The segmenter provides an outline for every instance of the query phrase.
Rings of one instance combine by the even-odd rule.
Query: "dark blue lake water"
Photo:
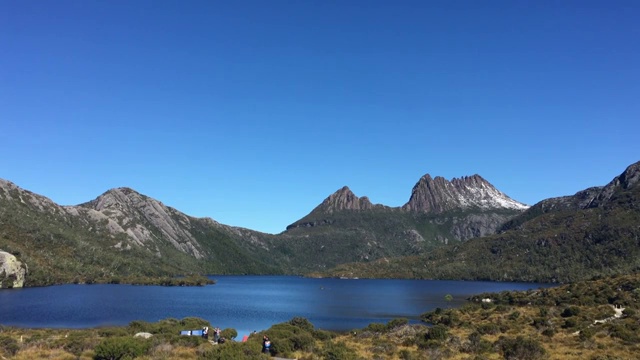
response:
[[[522,290],[550,286],[546,284],[455,281],[408,280],[368,280],[315,279],[283,276],[212,276],[218,284],[204,287],[173,287],[118,285],[66,285],[36,288],[0,290],[0,324],[27,327],[83,328],[110,325],[125,325],[134,320],[156,321],[166,318],[198,317],[209,320],[213,326],[235,328],[241,336],[255,330],[267,329],[273,324],[290,320],[294,316],[306,317],[318,328],[340,331],[361,328],[373,322],[386,322],[394,318],[403,317],[417,320],[420,314],[438,307],[459,306],[471,295],[483,292],[497,292],[505,290]],[[445,294],[454,296],[450,304],[444,300]]]

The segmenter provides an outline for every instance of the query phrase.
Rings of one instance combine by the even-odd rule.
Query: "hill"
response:
[[[90,202],[76,206],[61,206],[44,197],[23,189],[8,181],[0,180],[0,249],[15,255],[28,265],[29,274],[26,278],[25,286],[78,282],[111,281],[132,277],[152,277],[166,275],[220,273],[280,273],[278,268],[261,260],[258,255],[264,243],[258,238],[265,235],[245,229],[229,227],[206,218],[202,219],[190,217],[153,199],[126,188],[112,189]]]

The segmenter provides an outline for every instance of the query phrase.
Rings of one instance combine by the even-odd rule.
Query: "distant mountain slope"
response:
[[[496,235],[474,239],[458,246],[437,249],[426,255],[392,259],[368,264],[346,264],[330,272],[333,276],[447,278],[502,280],[567,282],[596,276],[621,273],[640,270],[640,161],[630,166],[606,186],[590,188],[571,196],[543,200],[502,227],[502,232]]]
[[[427,174],[420,179],[413,189],[409,202],[402,207],[391,207],[371,203],[367,197],[358,197],[346,186],[329,196],[306,216],[287,227],[287,231],[280,235],[274,243],[281,252],[294,255],[289,257],[290,266],[306,271],[322,270],[346,262],[365,262],[377,259],[405,255],[420,254],[442,245],[464,241],[476,237],[494,233],[505,222],[524,211],[528,207],[508,197],[478,175],[448,181],[441,177],[432,178]]]
[[[76,281],[80,282],[134,275],[152,276],[191,273],[280,273],[280,268],[262,260],[260,254],[267,246],[265,240],[269,235],[219,224],[211,219],[201,219],[190,217],[153,199],[126,188],[111,189],[93,201],[77,206],[61,206],[44,197],[23,189],[8,181],[0,180],[0,249],[19,256],[29,267],[27,286]]]

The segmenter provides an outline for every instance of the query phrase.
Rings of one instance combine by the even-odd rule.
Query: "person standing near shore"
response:
[[[264,336],[263,337],[263,345],[262,352],[265,353],[270,354],[270,350],[271,344],[270,340],[266,335]]]

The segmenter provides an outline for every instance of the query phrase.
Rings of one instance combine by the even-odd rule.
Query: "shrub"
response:
[[[133,359],[146,353],[149,349],[149,342],[145,340],[131,338],[129,337],[116,337],[112,338],[108,338],[101,342],[95,349],[95,360],[118,360]]]
[[[226,328],[221,331],[221,336],[227,339],[235,339],[238,335],[237,331],[235,329],[231,328]]]
[[[402,360],[413,360],[414,358],[409,350],[405,349],[404,349],[399,352],[399,358]]]
[[[500,330],[499,326],[494,323],[486,323],[486,324],[479,325],[477,329],[478,333],[483,335],[487,334],[492,335],[499,334]]]
[[[623,312],[624,315],[630,317],[636,315],[636,311],[630,308],[625,308],[625,310]]]
[[[210,323],[207,321],[203,319],[195,317],[188,317],[183,319],[178,323],[183,327],[181,328],[190,330],[193,329],[201,329],[206,326],[211,327]]]
[[[488,340],[483,339],[480,333],[476,331],[470,334],[468,338],[469,342],[467,346],[462,350],[465,352],[475,353],[478,354],[490,351],[491,349],[491,344]]]
[[[397,349],[396,345],[388,341],[379,341],[374,343],[374,345],[370,350],[372,353],[377,354],[385,354],[390,356],[394,354]]]
[[[617,324],[612,328],[611,335],[613,337],[615,337],[627,342],[634,343],[640,340],[639,336],[631,329],[627,327],[623,324]]]
[[[129,330],[128,332],[126,328],[119,327],[117,328],[102,328],[98,330],[98,334],[99,336],[104,338],[115,337],[122,337],[130,335]]]
[[[394,329],[398,327],[404,326],[404,325],[408,324],[408,319],[404,318],[397,318],[389,321],[386,325],[386,331],[389,331]]]
[[[334,333],[324,330],[315,330],[313,334],[314,338],[323,341],[332,339],[335,335]]]
[[[6,336],[2,335],[1,337],[0,335],[0,350],[8,355],[12,356],[16,354],[19,350],[19,346],[16,340],[8,336]]]
[[[382,333],[386,331],[386,325],[381,323],[371,323],[368,325],[362,330],[367,331],[368,331],[376,333]]]
[[[545,356],[546,352],[545,350],[539,342],[533,339],[527,339],[519,335],[516,339],[501,337],[496,343],[505,359],[510,360],[524,359],[531,360],[541,359]]]
[[[313,332],[315,329],[314,325],[307,319],[303,317],[294,317],[293,319],[289,321],[289,325],[290,324],[308,332]]]
[[[515,320],[514,321],[518,319],[520,315],[520,312],[516,311],[513,312],[507,317],[511,320]]]
[[[552,338],[555,334],[555,330],[552,328],[547,328],[542,332],[542,336],[543,335],[547,337]]]
[[[312,333],[308,332],[297,326],[294,326],[289,322],[274,325],[270,329],[266,331],[266,335],[271,339],[272,345],[272,354],[278,354],[287,355],[297,350],[308,350],[312,348],[315,343]]]
[[[261,346],[256,342],[248,342],[244,343],[238,342],[225,342],[225,343],[211,348],[209,347],[205,350],[198,350],[199,359],[210,360],[244,359],[269,359],[269,355],[265,354],[261,354]]]
[[[427,333],[425,335],[425,339],[428,340],[443,341],[447,339],[448,335],[448,329],[444,326],[440,325],[436,325],[428,329]]]
[[[570,317],[578,315],[580,312],[580,308],[579,308],[575,306],[572,306],[565,308],[561,314],[562,317]]]
[[[577,326],[577,322],[575,319],[569,318],[571,319],[566,319],[563,325],[562,326],[563,328],[568,329],[573,328]]]
[[[54,346],[63,348],[64,350],[77,356],[79,356],[86,350],[94,348],[99,340],[95,338],[90,336],[86,333],[78,332],[72,332],[65,338],[61,338],[54,342]]]
[[[325,346],[322,352],[322,358],[328,360],[355,360],[357,357],[355,351],[349,348],[342,342],[336,343],[330,342],[325,344]]]
[[[595,334],[595,330],[591,327],[587,327],[587,328],[581,330],[579,334],[579,338],[581,341],[585,341],[591,338]]]

